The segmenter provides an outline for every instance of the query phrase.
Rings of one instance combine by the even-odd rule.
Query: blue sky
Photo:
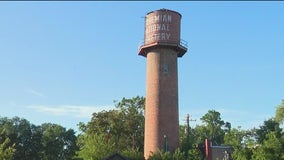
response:
[[[86,122],[90,120],[92,113],[113,108],[115,100],[119,100],[123,97],[131,98],[137,95],[145,96],[146,59],[138,54],[138,45],[142,40],[144,32],[144,17],[148,12],[163,8],[174,10],[182,14],[181,37],[189,43],[188,52],[178,61],[179,77],[179,100],[180,124],[184,124],[185,117],[188,112],[196,122],[190,122],[193,126],[200,123],[199,119],[211,108],[221,113],[223,120],[231,122],[233,127],[241,126],[245,129],[259,126],[265,120],[274,116],[276,106],[280,104],[284,96],[284,76],[283,71],[284,47],[284,2],[278,2],[176,2],[94,2],[0,2],[0,97],[1,117],[10,117],[17,116],[25,118],[34,124],[49,122],[60,124],[68,128],[77,129],[78,122]]]

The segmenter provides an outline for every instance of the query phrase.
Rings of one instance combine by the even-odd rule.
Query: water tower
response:
[[[181,14],[172,10],[164,9],[154,11],[150,12],[146,15],[145,24],[144,42],[139,48],[139,54],[147,58],[146,81],[146,97],[145,120],[145,126],[144,155],[146,159],[153,153],[157,152],[158,149],[166,151],[173,151],[179,146],[179,133],[178,98],[178,81],[177,62],[177,58],[183,56],[187,50],[187,46],[180,38],[180,32]]]

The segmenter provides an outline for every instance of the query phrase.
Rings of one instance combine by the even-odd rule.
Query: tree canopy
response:
[[[82,149],[78,153],[79,157],[84,159],[87,157],[91,158],[95,160],[99,160],[102,158],[101,155],[111,154],[112,152],[127,153],[130,155],[128,151],[130,150],[134,152],[143,152],[144,136],[144,118],[145,98],[143,97],[138,96],[128,99],[123,97],[121,101],[115,103],[116,109],[94,113],[91,119],[91,121],[86,124],[80,123],[80,126],[82,133],[79,137],[79,144]],[[137,154],[140,159],[143,158],[142,154]],[[92,145],[97,143],[101,147],[97,147]],[[91,140],[94,143],[90,143]],[[99,155],[96,153],[102,153]]]
[[[0,128],[1,134],[0,139],[3,154],[0,155],[9,155],[9,158],[2,158],[7,159],[19,160],[17,159],[26,160],[39,160],[37,159],[46,160],[69,160],[73,158],[78,148],[76,144],[77,138],[73,129],[66,130],[64,127],[56,124],[47,123],[37,126],[32,124],[27,120],[22,118],[16,117],[10,119],[6,117],[0,119]]]
[[[279,106],[278,105],[276,109],[275,120],[279,123],[283,123],[284,121],[284,99],[283,99],[281,104]]]
[[[85,123],[80,122],[78,126],[81,132],[77,136],[73,129],[67,129],[60,125],[51,123],[44,123],[40,125],[31,124],[27,119],[16,117],[10,118],[4,117],[0,118],[0,160],[66,160],[100,160],[114,153],[119,153],[130,160],[139,160],[143,159],[144,139],[144,120],[145,98],[137,96],[130,98],[123,98],[119,101],[115,101],[115,109],[93,113],[89,122]],[[244,130],[240,127],[232,128],[230,123],[222,119],[221,113],[215,110],[210,110],[200,118],[202,123],[192,127],[189,123],[179,126],[180,130],[180,145],[174,153],[166,152],[161,150],[151,156],[151,160],[171,160],[175,159],[182,160],[200,160],[205,158],[205,139],[211,139],[214,145],[230,145],[234,150],[232,157],[235,160],[279,160],[284,159],[284,134],[282,125],[283,123],[283,113],[284,101],[276,108],[275,116],[263,122],[263,124],[255,128]]]

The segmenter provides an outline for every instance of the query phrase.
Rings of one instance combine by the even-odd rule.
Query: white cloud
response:
[[[81,118],[90,118],[94,112],[99,112],[103,110],[107,110],[114,109],[114,107],[112,106],[105,106],[101,107],[91,106],[78,106],[70,105],[52,106],[39,105],[35,106],[30,106],[27,108],[32,109],[38,112],[42,112],[53,115],[58,116],[71,116]]]
[[[27,89],[26,92],[27,92],[34,95],[42,98],[46,98],[46,96],[42,93],[33,89]]]

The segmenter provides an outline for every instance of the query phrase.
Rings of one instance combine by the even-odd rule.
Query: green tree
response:
[[[127,136],[125,140],[124,138],[124,144],[126,140],[131,140],[127,142],[133,149],[139,148],[139,151],[143,151],[144,137],[144,123],[145,119],[144,116],[145,102],[145,98],[143,97],[137,96],[130,99],[122,98],[122,100],[115,105],[121,112],[124,123],[123,124],[124,130],[124,134]]]
[[[163,150],[158,150],[158,152],[152,154],[149,158],[151,160],[187,160],[187,156],[186,158],[184,151],[183,153],[178,147],[174,152],[175,153],[171,153],[167,151],[168,152],[161,151]]]
[[[114,144],[113,141],[109,141],[109,139],[102,134],[94,134],[88,135],[84,134],[86,135],[80,135],[78,139],[78,145],[80,146],[80,150],[78,152],[78,157],[83,159],[86,160],[100,160],[106,157],[115,152],[116,149]]]
[[[186,154],[179,149],[181,148],[177,148],[173,154],[172,156],[172,160],[185,160],[188,158],[184,155]]]
[[[13,159],[18,160],[18,159],[25,160],[36,160],[40,159],[42,160],[47,159],[51,159],[55,160],[58,159],[62,160],[66,159],[70,160],[74,156],[77,149],[76,142],[77,137],[75,136],[75,132],[72,130],[67,130],[63,127],[59,125],[53,124],[48,124],[48,123],[38,126],[31,124],[28,120],[21,118],[17,117],[13,117],[12,120],[6,117],[0,119],[0,130],[4,131],[5,135],[9,140],[5,142],[5,145],[10,146],[14,145],[15,153],[14,151]]]
[[[102,111],[97,113],[93,113],[93,116],[90,122],[87,123],[86,128],[86,134],[89,135],[100,134],[105,136],[108,140],[112,140],[113,141],[116,148],[120,148],[124,146],[123,142],[122,144],[122,139],[124,135],[124,129],[123,124],[124,126],[123,116],[122,118],[123,114],[120,111],[116,110],[112,110],[108,111]]]
[[[200,160],[204,159],[204,156],[202,156],[201,150],[200,150],[197,148],[193,148],[189,150],[188,149],[188,153],[187,160]]]
[[[143,152],[142,152],[137,149],[128,149],[124,150],[120,153],[129,160],[140,160],[144,159],[144,155]]]
[[[230,145],[236,147],[242,147],[242,142],[244,135],[245,137],[245,132],[235,128],[234,127],[231,131],[226,134],[224,138],[224,142],[226,145]]]
[[[277,137],[275,132],[268,132],[266,135],[265,139],[263,142],[253,153],[252,159],[255,160],[279,160],[284,158],[282,145]]]
[[[199,145],[201,141],[199,138],[196,134],[196,130],[193,128],[189,126],[189,124],[185,125],[180,125],[180,150],[184,155],[186,159],[191,160],[198,160],[202,159],[201,156],[201,152],[198,147],[198,143]]]
[[[10,143],[15,145],[15,152],[14,159],[29,160],[36,160],[41,158],[40,155],[41,148],[40,143],[40,138],[37,137],[36,126],[31,124],[28,120],[19,118],[20,117],[14,117],[11,119],[10,119],[6,117],[0,119],[0,129],[5,129],[5,133],[10,140]]]
[[[196,127],[194,128],[196,139],[196,143],[198,144],[203,143],[206,141],[204,140],[210,138],[210,130],[207,126],[203,125],[196,125]]]
[[[199,119],[201,119],[204,124],[205,122],[205,124],[208,129],[209,133],[208,132],[209,137],[212,141],[213,142],[220,145],[221,144],[223,143],[224,139],[224,137],[225,131],[229,131],[231,126],[230,123],[226,122],[226,124],[221,118],[220,113],[214,110],[209,110],[204,116]],[[225,128],[224,130],[222,129]]]
[[[86,124],[80,123],[79,127],[82,132],[81,136],[85,138],[80,138],[80,150],[79,154],[82,157],[94,157],[93,152],[81,151],[85,148],[92,148],[86,145],[92,145],[88,142],[83,142],[89,139],[88,137],[96,136],[100,136],[104,137],[95,140],[101,140],[103,144],[111,146],[104,146],[107,148],[113,148],[112,146],[114,145],[114,152],[125,153],[128,151],[129,154],[136,154],[136,152],[132,152],[138,150],[139,152],[143,152],[144,136],[144,118],[145,98],[137,96],[130,99],[124,98],[119,102],[115,102],[116,109],[94,113],[93,114],[91,121]],[[100,143],[96,143],[97,146]],[[100,148],[96,149],[99,150]]]
[[[264,121],[264,122],[263,126],[262,124],[259,129],[256,129],[256,138],[259,144],[263,143],[264,139],[265,139],[267,134],[270,132],[275,132],[276,137],[279,139],[281,138],[282,134],[282,129],[280,128],[280,124],[273,119],[271,119]]]
[[[14,155],[16,150],[15,151],[15,146],[13,143],[11,146],[10,139],[6,136],[5,131],[6,130],[2,130],[2,132],[0,134],[0,160],[13,160]]]
[[[63,127],[57,124],[47,123],[41,124],[42,134],[43,156],[42,159],[45,160],[68,160],[73,159],[71,158],[75,156],[75,154],[78,149],[76,143],[77,138],[75,134],[74,130],[71,129],[67,130]]]
[[[179,126],[180,140],[180,145],[181,151],[185,152],[186,153],[186,157],[187,155],[188,150],[190,150],[191,149],[194,142],[194,137],[190,134],[192,129],[191,128],[190,126],[182,125]]]
[[[152,155],[150,155],[149,160],[171,160],[172,158],[172,157],[171,153],[167,151],[168,152],[161,151],[163,150],[158,150],[156,153],[152,153]]]
[[[281,123],[283,123],[284,121],[284,99],[283,99],[281,104],[278,106],[277,105],[275,117],[276,122]]]
[[[234,151],[232,155],[232,158],[236,160],[244,160],[251,159],[251,157],[252,151],[250,146],[249,146],[252,136],[250,132],[242,130],[239,127],[238,129],[234,128],[227,133],[226,132],[224,139],[224,143],[233,147]]]

